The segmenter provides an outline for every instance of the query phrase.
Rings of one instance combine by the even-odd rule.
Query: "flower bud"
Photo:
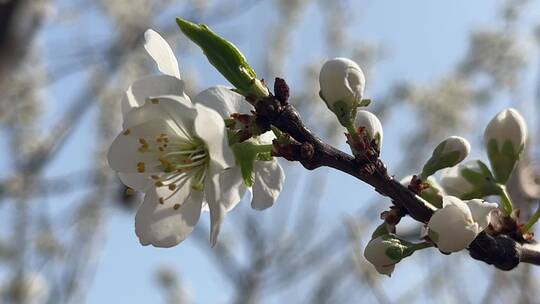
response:
[[[462,199],[466,199],[481,198],[490,195],[494,195],[499,193],[499,190],[489,169],[484,163],[478,160],[474,160],[463,163],[443,171],[441,178],[441,185],[447,194],[458,197]]]
[[[367,245],[364,251],[364,256],[376,269],[380,274],[384,274],[390,276],[394,270],[396,264],[403,258],[410,255],[407,245],[402,241],[392,234],[386,234],[372,239]]]
[[[505,184],[509,177],[524,148],[527,137],[527,129],[525,121],[519,112],[513,108],[508,108],[499,113],[490,121],[485,130],[484,135],[484,139],[487,152],[496,180],[501,184]]]
[[[253,95],[257,97],[264,97],[269,95],[267,88],[256,78],[257,76],[245,57],[235,45],[229,41],[216,34],[207,26],[203,24],[199,25],[190,22],[180,18],[176,18],[177,23],[183,33],[201,48],[209,61],[242,95]]]
[[[435,148],[431,157],[424,166],[420,176],[423,180],[432,175],[437,171],[441,169],[451,167],[456,165],[465,159],[468,155],[470,151],[470,145],[466,139],[458,136],[452,136],[447,138],[443,141]]]
[[[329,109],[335,113],[342,126],[349,127],[354,119],[357,107],[361,105],[365,86],[365,77],[363,72],[359,66],[353,61],[349,59],[340,57],[326,61],[321,69],[319,77],[320,89],[319,95],[326,103]]]
[[[484,202],[479,199],[475,199],[467,201],[463,201],[456,197],[446,195],[443,199],[443,208],[436,211],[428,222],[428,235],[432,241],[436,243],[440,251],[447,253],[456,252],[467,248],[480,232],[482,232],[490,224],[490,213],[499,206],[497,204]]]
[[[370,140],[374,140],[379,148],[379,151],[382,147],[383,137],[383,130],[382,125],[380,121],[377,116],[370,112],[365,110],[361,110],[357,113],[354,125],[356,129],[363,128],[364,133]]]

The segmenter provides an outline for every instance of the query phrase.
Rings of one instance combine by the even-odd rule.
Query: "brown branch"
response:
[[[427,223],[432,215],[436,208],[390,176],[384,163],[378,158],[378,154],[368,150],[363,157],[354,157],[327,144],[311,132],[303,123],[297,110],[283,98],[278,93],[277,97],[271,96],[267,98],[252,101],[256,110],[257,122],[262,130],[269,130],[270,126],[274,126],[289,137],[285,144],[276,140],[274,144],[277,154],[291,161],[299,161],[307,170],[313,170],[320,167],[330,167],[350,175],[372,186],[378,193],[391,199],[392,203],[414,219],[423,223]],[[502,270],[510,270],[514,268],[521,262],[540,265],[540,246],[535,244],[522,244],[523,240],[516,240],[506,235],[490,236],[485,233],[481,233],[470,246],[469,250],[472,257],[493,265]],[[279,85],[283,86],[283,80],[278,80]]]

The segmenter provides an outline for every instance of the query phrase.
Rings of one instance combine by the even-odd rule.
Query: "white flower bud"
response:
[[[466,162],[445,170],[442,172],[441,181],[441,185],[446,193],[446,194],[458,197],[463,199],[478,198],[497,193],[493,177],[485,164],[478,160]]]
[[[521,114],[516,109],[508,108],[499,113],[490,121],[485,130],[484,137],[486,144],[493,138],[501,148],[506,141],[510,141],[516,152],[521,151],[527,138],[527,129],[525,121]]]
[[[357,128],[364,128],[363,130],[370,140],[375,140],[380,150],[382,148],[383,136],[383,130],[382,125],[380,121],[377,116],[370,112],[365,110],[361,110],[357,113],[354,125]]]
[[[437,245],[440,251],[448,253],[455,252],[465,249],[476,237],[480,233],[489,225],[491,212],[499,206],[494,203],[486,203],[479,199],[475,199],[468,201],[463,201],[456,197],[446,195],[443,199],[443,208],[436,211],[428,222],[428,235]]]
[[[407,248],[406,246],[402,245],[399,239],[392,237],[389,233],[370,240],[364,251],[364,256],[376,269],[380,274],[384,274],[390,276],[394,270],[395,266],[402,258],[402,254]]]
[[[339,57],[326,61],[321,69],[319,79],[321,90],[321,95],[328,104],[333,104],[337,101],[343,101],[351,105],[355,102],[359,102],[363,96],[365,85],[365,76],[358,64],[351,60],[346,58]]]
[[[485,144],[492,167],[497,181],[502,184],[506,183],[520,155],[524,148],[525,143],[527,139],[527,129],[525,121],[519,112],[512,108],[508,108],[499,113],[490,121],[485,130],[484,135]]]
[[[352,123],[356,109],[361,103],[364,92],[365,84],[365,77],[363,72],[359,66],[353,61],[349,59],[340,57],[326,61],[321,69],[319,77],[320,89],[320,96],[326,103],[329,109],[335,113],[338,119],[343,126],[348,127]]]
[[[458,136],[452,136],[447,138],[443,141],[435,148],[431,157],[424,166],[421,174],[421,178],[424,179],[441,169],[451,167],[456,165],[465,159],[470,154],[470,145],[466,139]]]
[[[469,155],[471,147],[468,141],[462,137],[456,136],[451,136],[444,140],[440,145],[443,146],[441,153],[441,155],[445,155],[449,153],[455,153],[459,156],[456,163],[458,163],[462,161]]]

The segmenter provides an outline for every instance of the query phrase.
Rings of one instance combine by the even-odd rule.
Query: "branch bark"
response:
[[[291,161],[298,161],[309,171],[323,166],[333,168],[356,178],[372,186],[378,193],[391,199],[392,203],[414,219],[423,223],[427,223],[436,209],[435,207],[415,193],[397,181],[389,174],[385,165],[378,157],[377,153],[366,153],[365,157],[354,157],[329,145],[316,136],[304,125],[297,110],[290,104],[282,98],[271,97],[252,101],[256,110],[257,120],[261,128],[269,130],[272,125],[282,132],[289,135],[290,139],[286,147],[275,143],[279,155]],[[491,236],[483,232],[471,244],[469,250],[471,256],[475,259],[483,261],[502,270],[510,270],[514,268],[521,262],[540,265],[540,245],[536,243],[522,243],[506,235]]]

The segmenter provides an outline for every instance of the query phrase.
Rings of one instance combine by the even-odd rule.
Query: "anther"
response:
[[[129,130],[131,129],[126,129],[123,133],[123,135],[127,136],[128,135],[129,135],[131,131]]]
[[[141,162],[137,163],[137,170],[140,174],[141,173],[145,172],[145,166],[144,162]]]
[[[173,207],[174,210],[176,210],[180,208],[180,204],[175,204]]]
[[[135,193],[137,192],[133,189],[128,187],[127,189],[126,187],[125,194],[129,196],[136,194]]]

